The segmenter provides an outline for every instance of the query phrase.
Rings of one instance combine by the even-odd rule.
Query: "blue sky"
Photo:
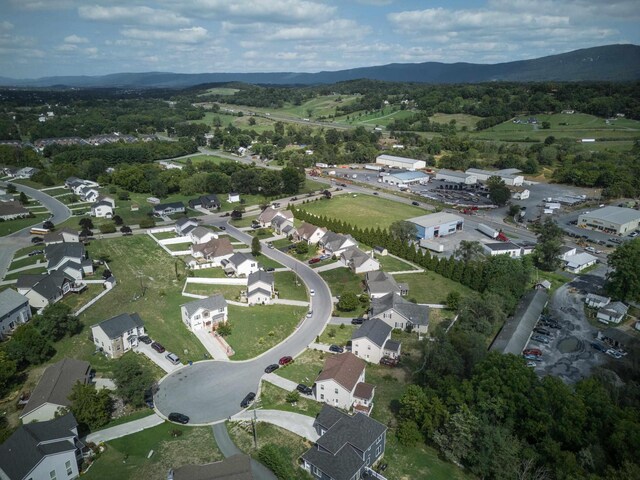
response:
[[[531,58],[612,43],[640,43],[640,2],[636,0],[423,0],[59,0],[0,0],[0,75],[18,78],[30,78],[55,75],[97,75],[122,72],[167,71],[188,73],[207,72],[308,71],[333,70],[398,62],[422,62],[426,61],[494,63]]]

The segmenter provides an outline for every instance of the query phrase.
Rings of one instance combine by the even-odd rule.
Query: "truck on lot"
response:
[[[377,165],[367,164],[364,167],[364,169],[369,170],[377,171],[379,172],[384,169],[383,168],[383,167]]]
[[[423,248],[428,249],[428,250],[440,253],[444,251],[444,246],[441,244],[432,240],[426,239],[422,238],[424,239],[420,239],[419,245]]]
[[[478,224],[478,230],[482,233],[493,239],[505,242],[509,241],[508,237],[502,232],[494,229],[484,224]]]

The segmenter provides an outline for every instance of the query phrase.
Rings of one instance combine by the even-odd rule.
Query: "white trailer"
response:
[[[432,240],[424,239],[425,238],[421,239],[420,240],[419,245],[423,248],[439,253],[441,253],[445,250],[443,245]]]
[[[498,231],[484,224],[478,224],[477,230],[491,238],[494,239],[498,237],[499,233]]]
[[[545,203],[545,209],[549,209],[553,210],[562,208],[561,207],[561,204],[556,202],[550,202],[552,203],[547,202],[549,203]]]
[[[382,170],[384,168],[381,166],[369,164],[364,165],[364,169],[369,170],[378,171],[378,172]]]

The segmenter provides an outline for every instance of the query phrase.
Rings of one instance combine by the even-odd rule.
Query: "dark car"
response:
[[[538,356],[542,356],[542,352],[540,349],[534,348],[529,348],[531,349],[526,349],[523,351],[523,355],[531,354],[534,355]]]
[[[344,349],[344,348],[334,344],[329,347],[329,351],[337,353],[343,353]]]
[[[390,357],[384,357],[380,359],[380,364],[383,365],[394,367],[398,364],[398,360]]]
[[[591,347],[599,351],[604,352],[607,350],[607,347],[604,345],[600,343],[596,342],[591,342]]]
[[[279,365],[277,364],[271,364],[265,368],[265,373],[271,373],[279,368]]]
[[[44,242],[42,237],[33,237],[31,240],[31,242],[35,244]]]
[[[310,259],[308,262],[309,264],[313,264],[317,263],[321,261],[320,258],[315,257],[315,258]]]
[[[224,230],[222,231],[226,230],[226,227],[225,226],[219,226],[220,230]]]
[[[38,255],[43,253],[43,251],[41,250],[35,250],[33,251],[29,253],[28,252],[28,256],[33,256]]]
[[[143,335],[144,336],[140,336],[139,339],[142,343],[149,344],[153,343],[152,342],[151,338],[149,336]]]
[[[171,412],[168,416],[169,421],[182,424],[186,424],[190,421],[189,417],[183,414],[175,412]]]
[[[275,269],[274,267],[266,267],[265,266],[264,271],[268,272],[272,272],[276,270]]]
[[[298,384],[297,387],[296,387],[299,392],[306,395],[312,395],[313,391],[312,388],[306,385],[302,384]]]
[[[152,348],[159,353],[161,353],[165,352],[165,348],[160,344],[158,342],[155,342],[151,343],[151,348]]]
[[[360,325],[364,323],[365,319],[363,318],[352,318],[351,323],[353,325]]]
[[[151,389],[147,389],[144,393],[144,402],[148,408],[154,408],[153,395],[153,393]]]
[[[247,408],[254,400],[256,396],[257,395],[253,392],[249,392],[244,398],[241,402],[241,404],[240,404],[242,408]]]
[[[413,200],[412,205],[417,206],[421,205],[418,203],[420,202],[415,201],[414,202]]]
[[[373,195],[377,195],[376,196],[380,194],[377,192],[373,192]]]
[[[534,327],[534,332],[535,332],[542,335],[550,336],[551,334],[551,332],[549,330],[539,327],[535,328]]]
[[[285,356],[281,358],[280,357],[279,364],[280,366],[284,366],[289,364],[293,362],[293,358],[290,356]]]

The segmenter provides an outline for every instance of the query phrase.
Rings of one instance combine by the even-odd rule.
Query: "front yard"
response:
[[[275,287],[279,294],[279,298],[283,299],[304,301],[308,300],[307,292],[304,284],[298,278],[296,274],[292,271],[287,271],[285,272],[274,272]]]
[[[384,256],[376,255],[375,257],[379,262],[382,270],[386,272],[402,271],[415,270],[419,268],[407,262],[389,255]]]
[[[301,396],[299,400],[294,405],[287,401],[286,398],[289,392],[266,381],[262,381],[259,402],[261,408],[269,410],[279,410],[293,412],[314,417],[320,412],[322,405],[314,400],[310,400]],[[311,386],[311,383],[306,384]]]
[[[320,276],[327,282],[333,296],[340,296],[345,293],[350,292],[359,295],[364,291],[363,281],[364,277],[364,274],[356,275],[352,271],[345,267],[346,268],[338,268],[331,270],[320,272]]]
[[[34,217],[9,220],[0,222],[0,237],[8,235],[14,233],[23,229],[29,227],[33,226],[40,227],[42,223],[50,215],[47,213],[39,213],[34,215]]]

